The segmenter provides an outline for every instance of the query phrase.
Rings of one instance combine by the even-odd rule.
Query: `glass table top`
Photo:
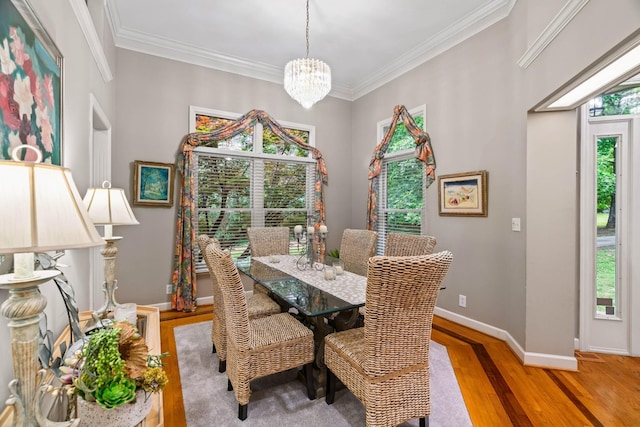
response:
[[[248,258],[244,258],[236,261],[238,269],[298,310],[304,315],[312,317],[357,308],[365,304],[356,304],[348,302],[327,291],[318,288],[277,268],[278,264],[268,265],[262,262]]]

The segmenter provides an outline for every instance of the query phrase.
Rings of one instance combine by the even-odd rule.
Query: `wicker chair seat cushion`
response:
[[[364,355],[364,328],[360,327],[332,334],[326,337],[325,341],[327,345],[332,347],[334,352],[335,351],[339,353],[351,361],[357,366],[363,366],[365,360]]]
[[[247,306],[249,318],[258,318],[280,313],[281,309],[279,305],[265,294],[259,292],[254,294],[247,298]]]
[[[288,341],[308,337],[313,338],[313,332],[288,313],[280,313],[274,315],[260,318],[250,321],[249,328],[249,349],[255,349],[275,344],[280,345]]]
[[[249,326],[249,349],[244,351],[240,350],[229,340],[229,358],[232,362],[229,375],[232,382],[242,384],[234,388],[239,403],[244,404],[248,403],[250,395],[249,381],[310,363],[314,360],[314,341],[312,331],[303,325],[287,312],[251,320]]]

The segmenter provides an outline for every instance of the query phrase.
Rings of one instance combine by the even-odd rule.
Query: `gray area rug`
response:
[[[210,335],[212,322],[204,322],[174,328],[187,427],[231,426],[254,427],[339,427],[364,426],[365,413],[363,405],[347,389],[337,390],[334,404],[326,405],[324,397],[311,401],[307,398],[305,386],[297,379],[295,370],[256,380],[251,383],[252,393],[248,409],[248,418],[243,422],[237,418],[238,405],[233,393],[227,390],[227,375],[218,371],[218,357],[213,353]],[[431,389],[432,411],[429,421],[430,427],[463,427],[472,425],[445,347],[432,341],[430,354],[431,370]],[[415,418],[401,426],[418,426],[420,422]]]

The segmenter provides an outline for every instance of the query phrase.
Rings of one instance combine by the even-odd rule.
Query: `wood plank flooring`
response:
[[[446,346],[472,421],[475,426],[618,426],[627,427],[640,426],[640,358],[587,353],[578,358],[579,372],[574,372],[537,368],[524,366],[504,342],[436,316],[431,339]],[[170,382],[163,395],[165,425],[173,427],[186,426],[173,329],[177,326],[211,320],[211,305],[198,307],[194,313],[182,313],[171,311],[161,311],[161,350],[170,352],[171,356],[164,359]]]

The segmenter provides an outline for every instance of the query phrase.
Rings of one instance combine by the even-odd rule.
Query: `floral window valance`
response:
[[[193,150],[197,147],[203,147],[214,146],[217,141],[229,139],[252,127],[258,122],[272,131],[284,143],[293,144],[310,152],[316,161],[314,218],[318,221],[315,227],[325,223],[325,208],[323,194],[323,186],[327,181],[327,170],[322,154],[318,149],[307,144],[301,139],[291,134],[265,112],[260,110],[252,110],[228,125],[214,131],[205,133],[191,133],[185,136],[182,142],[177,160],[178,171],[182,174],[182,184],[178,206],[173,276],[172,282],[176,289],[172,297],[172,308],[179,311],[194,311],[196,307],[196,275],[195,260],[191,253],[196,240],[194,223],[197,219],[193,215],[196,209],[194,194],[196,177],[192,174]]]
[[[368,177],[369,181],[369,191],[367,213],[368,229],[373,230],[377,229],[378,223],[378,194],[379,190],[378,179],[381,172],[382,162],[390,142],[394,134],[399,120],[401,119],[410,135],[413,137],[416,145],[415,152],[415,157],[425,164],[426,172],[426,184],[427,188],[434,182],[436,165],[429,134],[421,129],[415,122],[405,106],[401,105],[397,105],[394,109],[394,114],[390,125],[382,140],[376,147],[371,158]]]

